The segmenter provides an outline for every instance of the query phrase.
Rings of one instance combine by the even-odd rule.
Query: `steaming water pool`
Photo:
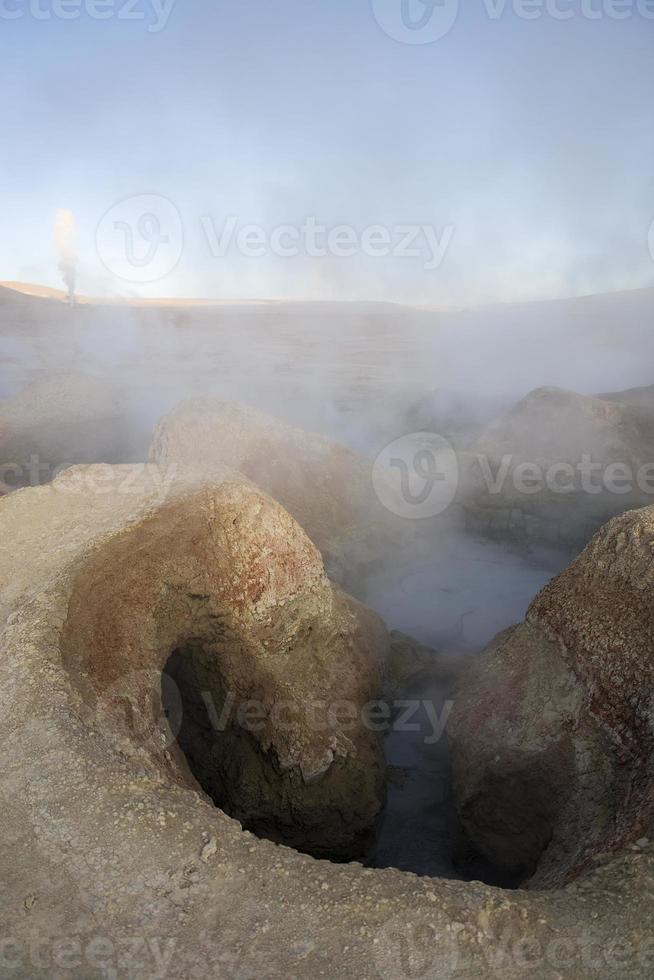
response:
[[[386,571],[368,579],[364,600],[383,617],[389,628],[403,631],[426,645],[448,652],[482,650],[498,632],[523,619],[531,600],[546,583],[569,563],[569,559],[549,551],[527,554],[493,542],[459,535],[434,544],[433,557],[416,565]]]
[[[498,632],[523,619],[531,600],[549,579],[567,564],[569,559],[549,552],[529,555],[518,553],[500,544],[458,536],[434,548],[434,558],[416,565],[378,575],[368,581],[366,600],[385,620],[389,628],[402,630],[435,650],[461,655],[462,663],[468,654],[481,651]],[[387,803],[379,830],[375,854],[370,863],[380,867],[395,867],[424,875],[462,877],[453,866],[454,834],[447,741],[445,735],[434,741],[434,720],[446,720],[449,684],[423,681],[408,686],[401,697],[430,703],[429,715],[423,705],[409,721],[418,731],[392,731],[385,739],[384,748],[388,771]],[[492,883],[507,884],[480,867],[476,874]]]

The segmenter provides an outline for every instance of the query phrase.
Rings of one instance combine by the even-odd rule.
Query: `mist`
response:
[[[0,458],[4,473],[36,452],[51,475],[73,463],[142,463],[150,458],[153,429],[181,402],[201,397],[246,404],[275,419],[347,447],[371,464],[388,445],[412,433],[432,433],[455,447],[462,473],[453,505],[433,516],[406,518],[412,539],[348,570],[345,586],[380,615],[391,632],[402,632],[446,659],[447,671],[415,683],[411,694],[443,707],[458,675],[499,633],[523,619],[536,593],[578,553],[604,519],[648,498],[582,497],[540,502],[481,493],[468,472],[481,450],[495,463],[505,451],[544,466],[571,464],[596,447],[604,463],[653,463],[654,393],[627,394],[654,385],[653,21],[642,16],[525,20],[512,9],[490,18],[487,4],[467,5],[447,35],[424,45],[391,37],[378,4],[284,2],[204,5],[190,0],[155,20],[37,20],[26,15],[6,24],[3,72],[23,74],[23,83],[0,88],[4,139],[15,151],[2,158],[0,262]],[[432,809],[449,796],[446,744],[428,751],[421,736],[388,739],[388,761],[403,776],[391,791],[374,863],[453,876],[449,815],[434,825]],[[532,411],[533,392],[562,388],[559,408]],[[415,827],[410,847],[401,837],[408,813]],[[564,419],[552,445],[548,419]],[[3,486],[6,494],[30,483],[27,478]]]

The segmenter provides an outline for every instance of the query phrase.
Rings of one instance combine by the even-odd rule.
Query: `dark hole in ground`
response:
[[[400,726],[398,713],[393,730],[386,736],[384,745],[387,768],[387,802],[379,826],[375,849],[366,863],[372,867],[392,867],[422,875],[461,880],[477,880],[503,888],[517,888],[526,876],[522,870],[510,875],[468,849],[460,837],[452,793],[447,734],[440,726],[447,721],[449,692],[447,685],[417,680],[402,690],[400,700],[408,706],[400,709],[405,718]]]
[[[307,788],[299,773],[281,769],[274,755],[263,752],[254,735],[228,720],[223,730],[217,728],[226,695],[214,676],[209,707],[203,697],[195,666],[207,662],[200,645],[189,644],[172,652],[164,671],[181,697],[183,716],[177,740],[194,778],[215,804],[256,835],[332,861],[362,860],[369,867],[392,867],[422,875],[483,882],[506,888],[518,887],[534,870],[523,866],[511,874],[493,867],[487,860],[471,851],[459,833],[453,804],[446,731],[433,738],[446,714],[451,684],[417,680],[401,692],[400,699],[418,704],[404,727],[394,725],[383,741],[387,767],[387,801],[374,835],[354,827],[348,837],[343,826],[349,815],[326,802],[342,772],[334,763],[326,777]],[[387,620],[410,632],[413,621],[417,638],[437,649],[466,653],[483,647],[500,629],[520,619],[534,594],[554,572],[551,564],[529,562],[494,545],[467,543],[458,563],[449,561],[407,570],[408,577],[384,577],[372,584],[368,602]],[[431,634],[424,633],[426,623],[441,625]],[[414,583],[415,578],[426,595],[424,602]],[[167,687],[164,683],[162,694],[166,709]]]
[[[435,664],[439,664],[439,652],[448,653],[451,665],[476,655],[502,630],[523,618],[534,596],[550,578],[568,564],[569,557],[546,548],[534,553],[460,533],[433,541],[432,558],[403,568],[393,567],[369,579],[363,599],[389,623],[435,650]],[[422,875],[480,881],[505,888],[516,888],[535,871],[532,865],[517,865],[511,873],[495,867],[472,849],[459,830],[453,802],[446,728],[434,741],[435,725],[440,725],[462,668],[456,669],[451,677],[417,679],[404,689],[399,698],[422,704],[410,720],[413,730],[395,725],[384,741],[388,780],[388,798],[370,864],[379,867],[395,867]]]
[[[214,672],[209,686],[202,665],[208,662],[200,646],[189,644],[172,652],[164,669],[164,678],[175,683],[162,683],[162,702],[167,715],[177,708],[179,718],[177,744],[184,754],[194,779],[220,809],[239,821],[244,828],[263,838],[287,845],[318,858],[342,861],[360,859],[371,850],[374,832],[343,800],[355,800],[361,777],[337,759],[321,779],[306,784],[299,771],[282,768],[273,752],[263,750],[257,738],[239,722],[238,715]]]

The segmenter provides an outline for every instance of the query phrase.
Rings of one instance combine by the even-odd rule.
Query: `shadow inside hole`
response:
[[[367,798],[367,792],[358,793],[362,779],[373,779],[337,757],[322,778],[306,783],[298,769],[282,769],[274,751],[263,749],[256,736],[239,722],[237,706],[212,667],[211,682],[207,684],[207,656],[200,645],[188,644],[173,651],[164,668],[162,680],[162,701],[164,710],[169,717],[177,710],[177,742],[197,783],[219,808],[240,822],[243,828],[263,838],[287,845],[316,857],[340,862],[365,858],[373,846],[375,829],[368,816],[351,805],[358,795]]]
[[[397,713],[393,727],[384,742],[388,787],[386,804],[380,821],[375,848],[367,862],[370,867],[392,867],[424,876],[463,880],[475,880],[506,889],[515,889],[529,876],[523,868],[510,871],[496,867],[483,856],[473,851],[461,832],[454,803],[446,727],[447,707],[451,692],[451,683],[418,678],[404,687],[399,702],[408,706]]]
[[[318,782],[306,784],[297,770],[282,770],[273,751],[264,751],[254,734],[238,723],[235,706],[214,670],[209,690],[205,671],[207,656],[200,645],[188,644],[173,651],[165,666],[162,678],[162,707],[177,730],[177,742],[196,781],[219,808],[239,821],[245,830],[319,858],[340,862],[359,859],[369,867],[392,867],[421,875],[481,881],[506,888],[517,887],[523,875],[507,875],[476,855],[462,851],[452,799],[446,735],[431,743],[425,736],[434,734],[430,719],[419,712],[412,721],[418,731],[392,731],[385,740],[388,786],[386,806],[374,826],[362,826],[354,813],[350,826],[342,805],[343,793],[351,800],[353,775],[337,760]],[[404,692],[405,697],[432,701],[440,717],[448,691],[432,687],[413,686]]]

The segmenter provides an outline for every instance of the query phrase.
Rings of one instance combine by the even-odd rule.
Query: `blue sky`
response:
[[[51,0],[0,0],[1,122],[0,165],[0,279],[24,279],[56,285],[59,281],[52,229],[58,208],[74,212],[78,228],[79,284],[85,292],[133,295],[369,299],[448,305],[567,295],[654,284],[654,264],[647,237],[654,215],[654,3],[647,19],[633,2],[628,18],[617,20],[603,0],[559,0],[557,9],[574,11],[570,19],[560,20],[543,9],[539,18],[526,20],[511,2],[494,18],[492,0],[467,1],[448,34],[428,44],[406,44],[382,30],[374,9],[392,25],[403,0],[176,0],[164,25],[150,0],[134,0],[133,19],[123,19],[125,0],[104,0],[108,20],[91,18],[85,0],[63,0],[77,19],[61,20]],[[168,201],[181,220],[176,259],[153,269],[160,277],[126,276],[96,236],[98,226],[110,229],[118,249],[127,222],[100,222],[117,202],[145,196]],[[307,255],[301,231],[297,255],[279,256],[269,247],[269,235],[282,224],[300,229],[309,217],[327,229],[346,224],[357,237],[352,255]],[[236,242],[222,254],[212,254],[207,227],[219,233],[230,215],[240,227],[258,225],[268,238],[261,255],[244,254]],[[426,239],[416,235],[420,256],[400,255],[398,227],[429,227],[446,248],[437,268],[429,268]],[[365,254],[362,236],[371,225],[387,228],[392,254]],[[426,13],[422,0],[409,0],[412,14]],[[165,206],[159,231],[168,235]]]

